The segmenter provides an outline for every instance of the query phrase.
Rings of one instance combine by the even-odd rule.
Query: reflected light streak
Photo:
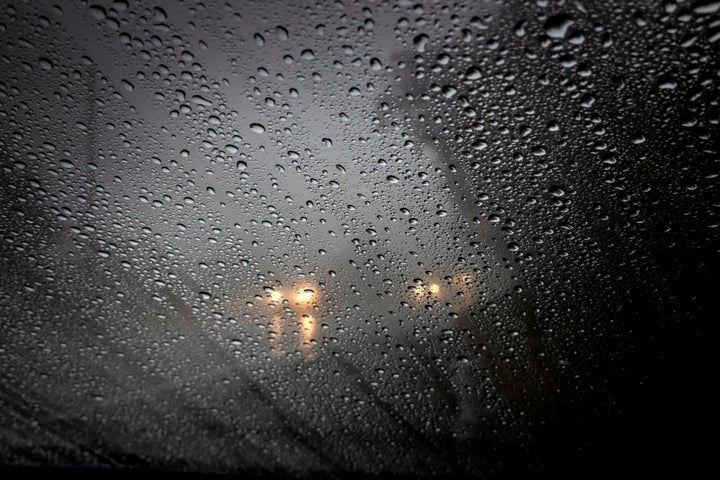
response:
[[[313,360],[317,353],[316,348],[323,337],[319,327],[320,322],[312,312],[316,312],[322,319],[325,305],[324,296],[318,285],[303,280],[302,286],[267,288],[265,292],[266,302],[250,305],[247,299],[238,299],[233,302],[233,307],[242,312],[247,311],[251,306],[257,308],[256,313],[260,315],[267,315],[271,320],[268,325],[267,339],[271,357],[279,360],[289,352],[287,343],[289,330],[298,334],[296,339],[299,351],[306,360]],[[297,331],[292,327],[291,323],[298,327]]]
[[[281,347],[282,331],[282,315],[274,315],[272,322],[272,329],[276,334],[274,338],[270,338],[271,347],[271,353],[274,358],[278,358],[282,356],[283,352]]]
[[[317,335],[318,327],[317,323],[312,315],[305,314],[301,316],[302,326],[302,330],[300,338],[300,349],[306,352],[306,358],[311,361],[314,357],[314,352],[311,351],[314,346],[313,341],[317,341]]]

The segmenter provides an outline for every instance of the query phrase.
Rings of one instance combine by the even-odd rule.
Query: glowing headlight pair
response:
[[[315,295],[315,291],[311,289],[307,288],[300,291],[295,294],[295,300],[300,303],[309,303],[314,299]],[[278,291],[272,291],[269,297],[271,302],[279,302],[283,300],[283,295]]]

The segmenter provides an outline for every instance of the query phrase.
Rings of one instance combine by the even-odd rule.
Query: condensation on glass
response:
[[[238,473],[524,476],[548,468],[549,454],[593,444],[602,418],[615,414],[615,395],[643,381],[644,372],[629,370],[639,337],[665,338],[677,318],[694,315],[692,295],[676,288],[680,272],[704,251],[706,270],[717,264],[718,92],[718,1],[449,1],[185,2],[120,0],[99,2],[3,2],[0,6],[0,166],[2,170],[0,213],[0,463]],[[640,308],[659,312],[653,325],[636,320]],[[675,311],[661,309],[670,298]]]

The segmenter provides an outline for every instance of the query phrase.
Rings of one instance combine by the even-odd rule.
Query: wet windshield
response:
[[[1,195],[0,292],[0,464],[7,466],[295,476],[389,475],[414,477],[551,478],[612,472],[626,461],[640,473],[651,459],[675,453],[674,461],[653,468],[695,465],[703,444],[695,433],[710,402],[701,391],[718,348],[706,332],[719,311],[710,305],[718,284],[718,57],[720,1],[409,1],[223,2],[115,0],[98,2],[0,2],[0,96]]]

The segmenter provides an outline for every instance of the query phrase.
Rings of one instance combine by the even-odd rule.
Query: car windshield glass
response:
[[[712,301],[718,290],[718,106],[720,2],[712,0],[276,1],[0,1],[0,146],[0,465],[10,470],[152,472],[305,477],[366,476],[517,478],[611,475],[626,464],[630,473],[699,468],[708,449],[698,432],[712,424],[706,384],[719,348],[707,331],[720,314]]]

